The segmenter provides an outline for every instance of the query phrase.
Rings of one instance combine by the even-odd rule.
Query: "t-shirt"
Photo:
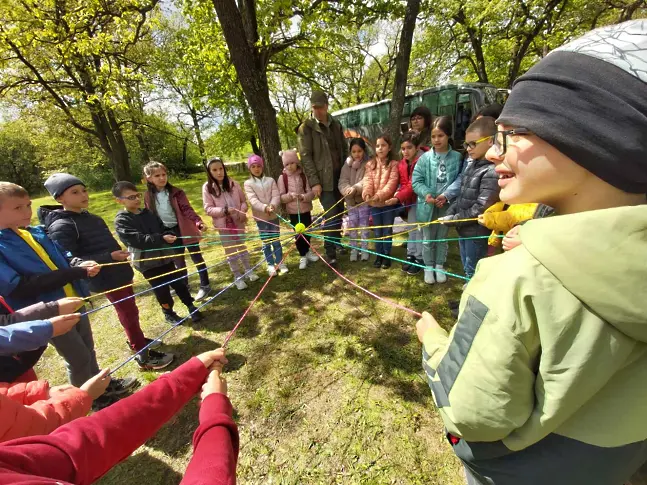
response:
[[[178,225],[177,217],[175,213],[171,204],[169,190],[164,190],[156,193],[156,204],[157,212],[164,225],[168,228],[174,227]]]
[[[29,231],[22,229],[14,230],[31,248],[43,262],[47,265],[50,270],[55,271],[59,269],[53,262],[43,247],[37,242]],[[71,284],[68,284],[63,287],[66,297],[78,297],[78,295]]]
[[[446,160],[449,151],[444,153],[438,153],[434,151],[434,157],[436,158],[438,167],[437,171],[436,190],[437,193],[440,193],[447,183],[448,179],[447,175]]]

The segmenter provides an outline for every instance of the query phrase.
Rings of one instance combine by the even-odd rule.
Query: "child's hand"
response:
[[[504,251],[508,251],[517,247],[522,244],[519,234],[520,226],[515,226],[507,232],[503,240],[502,244]]]
[[[439,223],[443,224],[452,220],[452,216],[446,216],[436,219],[440,222]]]
[[[222,369],[218,368],[214,368],[209,374],[205,382],[202,387],[202,391],[200,396],[201,400],[203,400],[210,395],[216,393],[227,395],[227,383],[225,378],[221,376]]]
[[[86,268],[87,273],[88,277],[93,277],[97,275],[100,271],[101,267],[94,261],[92,261],[88,260],[83,262],[78,266]]]
[[[84,305],[84,299],[77,297],[66,297],[61,299],[57,300],[59,315],[65,315],[70,314],[75,312]]]
[[[174,235],[168,235],[168,234],[163,236],[164,241],[170,244],[173,244],[177,239],[178,238]]]
[[[300,199],[298,200],[305,201],[306,197],[305,198],[305,194],[301,194],[297,196]]]
[[[291,194],[290,195],[292,201],[296,201],[298,199],[298,195],[293,193]]]
[[[436,198],[434,204],[437,206],[435,207],[441,208],[446,204],[447,200],[446,196],[442,194]]]
[[[311,187],[313,193],[316,198],[318,198],[321,196],[322,190],[322,186],[319,184],[318,184]]]
[[[478,223],[481,225],[485,226],[485,218],[483,214],[479,214],[478,217]]]
[[[266,210],[268,214],[272,214],[275,210],[274,206],[270,204],[271,205],[266,206]]]
[[[196,356],[205,366],[208,369],[212,367],[215,364],[222,366],[228,363],[228,361],[225,356],[225,349],[222,348],[214,350],[205,352]]]
[[[427,312],[423,312],[421,319],[417,322],[416,327],[417,335],[420,342],[422,343],[425,334],[429,329],[436,328],[441,328],[433,316]]]
[[[224,210],[224,214],[227,216],[231,215],[229,213],[229,207],[226,205],[225,204]]]
[[[126,261],[129,257],[130,253],[127,251],[122,250],[119,250],[111,252],[111,257],[113,261]]]
[[[428,204],[434,204],[435,202],[435,200],[431,194],[428,194],[425,199],[425,202]]]
[[[82,385],[79,389],[86,391],[92,398],[94,400],[103,395],[107,388],[112,378],[108,375],[111,369],[105,369],[98,372],[100,373],[91,378]]]
[[[363,196],[363,199],[365,202],[369,202],[370,201],[372,197],[371,196],[367,194],[368,195]]]
[[[56,337],[64,334],[71,330],[79,321],[81,316],[79,313],[75,313],[71,314],[63,315],[50,318],[49,320],[52,325],[52,337]]]
[[[350,187],[346,189],[344,195],[347,197],[349,197],[355,194],[355,187]]]
[[[397,198],[394,197],[389,199],[385,202],[385,205],[390,206],[396,205],[399,201]]]

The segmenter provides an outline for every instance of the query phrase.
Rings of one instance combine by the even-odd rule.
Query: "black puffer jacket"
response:
[[[103,219],[86,211],[79,213],[64,210],[61,206],[41,206],[38,210],[39,221],[46,227],[49,238],[56,242],[70,262],[71,266],[78,265],[84,261],[91,260],[101,264],[114,262],[110,253],[123,249],[113,236]],[[133,280],[134,273],[129,263],[124,263],[118,265],[103,267],[96,276],[88,280],[91,290],[95,292],[103,292],[126,285]]]
[[[462,174],[461,192],[454,204],[450,207],[446,215],[452,219],[457,220],[476,218],[492,205],[499,201],[499,194],[500,190],[494,164],[483,159],[470,162]],[[488,236],[492,231],[474,221],[472,222],[456,223],[460,237]]]

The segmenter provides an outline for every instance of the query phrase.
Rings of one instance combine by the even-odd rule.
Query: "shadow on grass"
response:
[[[183,475],[174,470],[167,464],[144,451],[115,466],[103,477],[97,483],[119,483],[123,484],[140,483],[147,483],[159,485],[177,485],[182,479]]]

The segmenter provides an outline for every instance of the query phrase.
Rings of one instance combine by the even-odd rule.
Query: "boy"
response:
[[[111,233],[103,219],[87,211],[89,196],[84,183],[76,177],[62,172],[50,176],[44,184],[49,193],[62,206],[41,206],[38,211],[39,220],[44,224],[50,238],[58,244],[70,261],[71,266],[81,265],[84,261],[93,260],[101,264],[117,261],[127,261],[129,255],[128,251],[123,251]],[[89,281],[90,291],[101,293],[106,292],[106,298],[113,303],[120,322],[126,333],[130,348],[139,354],[135,358],[141,369],[154,370],[162,369],[170,365],[174,358],[173,354],[159,352],[152,349],[161,345],[158,341],[151,344],[152,340],[145,337],[140,326],[139,313],[132,286],[134,273],[129,263],[103,267],[100,273]],[[147,349],[140,353],[147,345],[151,345]]]
[[[32,214],[30,197],[25,189],[13,183],[0,182],[0,292],[10,309],[17,310],[40,301],[51,302],[64,298],[84,297],[88,296],[87,288],[82,283],[86,278],[96,276],[101,268],[93,261],[87,261],[72,269],[62,254],[47,236],[42,228],[29,226]],[[72,385],[79,387],[99,372],[90,323],[87,316],[82,316],[76,326],[67,333],[52,338],[52,343],[66,363],[68,378]],[[106,394],[95,403],[99,408],[113,402],[112,397],[122,394],[138,382],[130,379],[113,379]],[[25,361],[27,376],[18,376],[17,380],[33,379],[35,375],[31,369],[37,358],[29,365]],[[83,313],[82,307],[78,312]]]
[[[475,121],[467,128],[464,146],[471,161],[463,173],[460,194],[456,201],[448,210],[446,216],[439,219],[449,223],[453,220],[471,219],[476,218],[499,200],[499,194],[498,177],[494,170],[494,164],[485,159],[485,155],[493,143],[493,136],[497,130],[494,118],[488,117],[482,117]],[[472,278],[479,260],[486,256],[488,243],[486,238],[480,239],[459,239],[460,253],[466,278]],[[461,238],[472,238],[478,236],[487,236],[490,232],[476,221],[456,223],[458,233]]]
[[[647,251],[647,74],[647,21],[640,20],[598,29],[548,55],[516,81],[500,118],[494,145],[486,156],[496,164],[502,201],[509,204],[539,202],[554,208],[556,216],[529,221],[520,228],[521,245],[504,254],[483,260],[463,295],[458,323],[449,335],[427,312],[417,324],[417,334],[423,345],[423,365],[451,445],[465,465],[469,484],[520,485],[620,485],[647,459],[647,423],[644,413],[647,396],[647,301],[644,296],[647,267],[642,262]]]
[[[202,318],[202,314],[195,308],[186,279],[181,277],[175,269],[172,258],[174,254],[170,249],[177,238],[172,231],[165,228],[160,218],[147,209],[140,209],[142,196],[137,190],[135,184],[125,181],[115,183],[112,189],[112,193],[118,203],[123,206],[125,210],[119,212],[115,219],[115,229],[122,242],[128,246],[128,251],[133,254],[133,264],[149,282],[162,309],[167,323],[178,324],[183,319],[173,309],[174,302],[169,287],[169,283],[175,290],[177,295],[187,308],[193,321],[198,323]],[[168,258],[159,258],[168,255]]]

